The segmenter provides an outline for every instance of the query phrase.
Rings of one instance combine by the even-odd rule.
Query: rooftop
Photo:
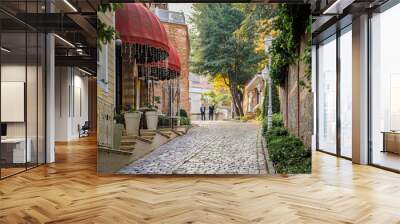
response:
[[[155,8],[155,10],[154,12],[160,20],[160,21],[165,22],[179,24],[186,24],[185,17],[183,12],[178,12],[166,10],[165,9]]]

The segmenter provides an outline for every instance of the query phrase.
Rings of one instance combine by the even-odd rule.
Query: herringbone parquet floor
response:
[[[96,148],[94,139],[87,140],[57,147],[57,163],[40,167],[22,174],[0,181],[0,223],[143,223],[210,223],[214,224],[227,223],[383,223],[400,223],[400,175],[371,167],[354,165],[347,161],[317,152],[313,154],[313,174],[283,177],[238,176],[234,177],[216,176],[196,176],[188,177],[166,176],[149,177],[141,176],[96,176]]]

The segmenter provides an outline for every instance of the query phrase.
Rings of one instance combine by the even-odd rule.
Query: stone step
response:
[[[111,153],[121,154],[125,155],[130,156],[133,154],[133,151],[128,151],[117,149],[113,149],[106,147],[98,147],[98,150],[101,151]]]
[[[147,144],[151,144],[153,139],[149,139],[151,140],[142,137],[140,136],[136,136],[136,140],[147,143]]]
[[[157,133],[167,138],[171,138],[172,132],[168,131],[163,130],[165,131],[158,130]]]
[[[121,145],[126,146],[134,146],[136,143],[136,138],[122,138],[121,141]]]
[[[124,135],[123,137],[122,135],[121,141],[121,145],[123,145],[123,141],[131,142],[135,142],[134,144],[138,143],[136,142],[139,141],[144,142],[150,144],[151,144],[153,139],[154,139],[154,136],[135,136],[131,135],[133,136]]]
[[[172,129],[171,131],[175,133],[176,135],[181,136],[185,134],[181,131],[177,131],[179,130]]]
[[[139,136],[142,138],[152,142],[154,138],[154,136],[150,136],[142,135],[143,136]]]
[[[156,130],[141,130],[140,132],[140,136],[155,136],[157,132]]]
[[[121,145],[119,149],[120,150],[131,152],[134,151],[135,148],[134,145]]]

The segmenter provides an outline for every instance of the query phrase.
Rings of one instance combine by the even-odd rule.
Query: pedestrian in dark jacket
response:
[[[205,116],[206,107],[203,105],[200,107],[201,119],[201,120],[205,120],[206,119]]]
[[[214,107],[215,106],[211,105],[209,107],[209,120],[213,120],[214,112]]]

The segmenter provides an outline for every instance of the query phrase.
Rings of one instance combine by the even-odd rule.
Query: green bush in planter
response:
[[[159,116],[158,117],[158,126],[161,127],[166,127],[170,126],[170,119],[166,116],[161,115]]]
[[[124,126],[125,121],[124,114],[122,113],[115,113],[114,116],[114,120],[115,120],[117,124],[123,124]]]
[[[190,125],[191,123],[190,119],[187,117],[180,117],[180,125]]]
[[[188,118],[188,114],[187,113],[184,109],[180,109],[179,115],[178,113],[177,116],[184,117]]]

